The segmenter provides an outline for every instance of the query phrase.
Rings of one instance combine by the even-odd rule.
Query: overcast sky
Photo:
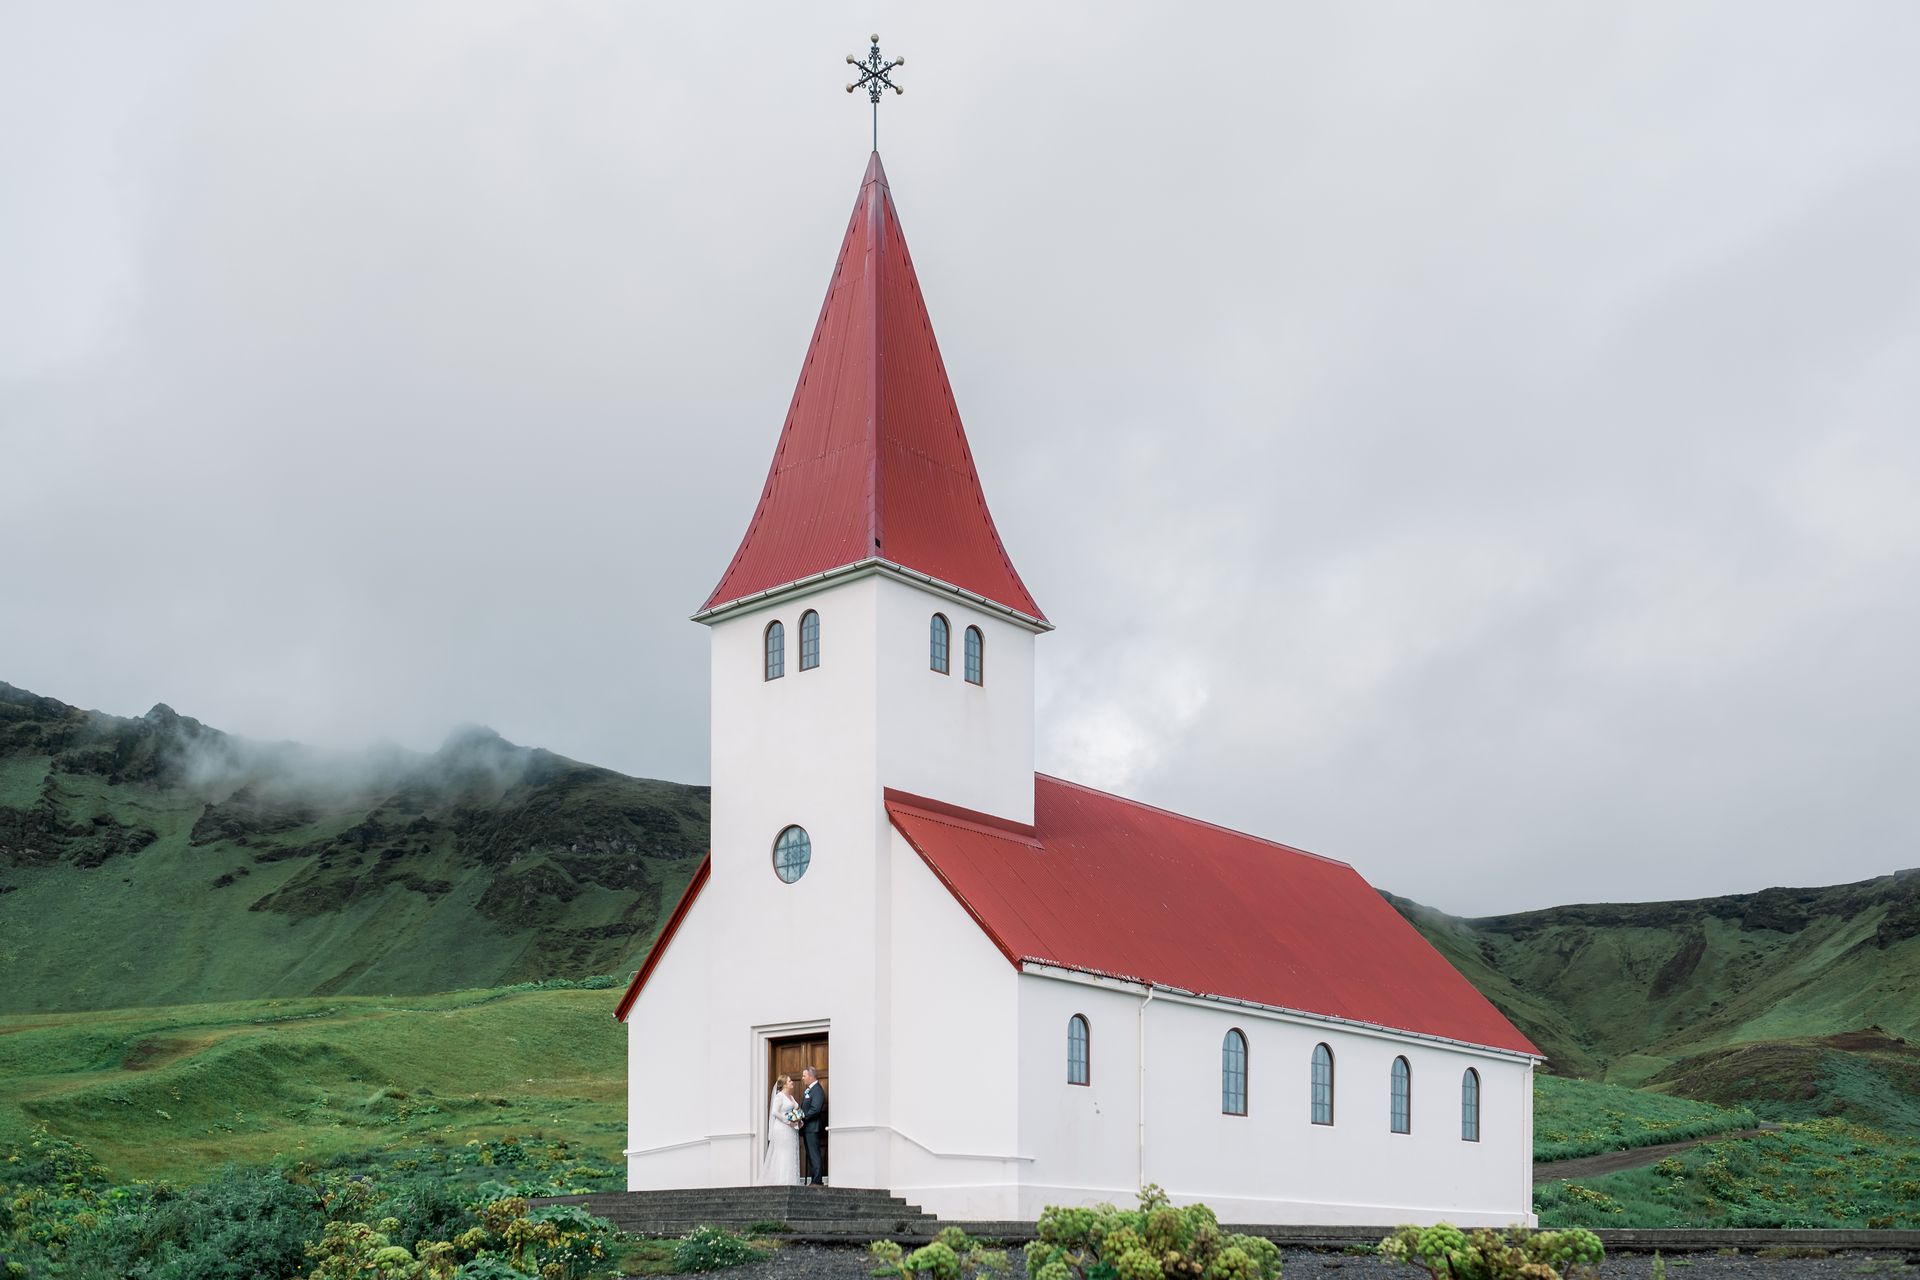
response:
[[[637,775],[706,780],[706,632],[687,620],[723,570],[752,510],[867,157],[867,106],[841,90],[867,31],[909,60],[880,120],[882,152],[993,511],[1011,555],[1058,630],[1039,642],[1040,767],[1353,862],[1374,883],[1466,915],[1583,900],[1676,897],[1862,878],[1920,861],[1920,6],[1909,4],[1292,5],[409,3],[162,5],[0,0],[0,680],[122,715],[159,702],[245,736],[431,747],[461,721]]]

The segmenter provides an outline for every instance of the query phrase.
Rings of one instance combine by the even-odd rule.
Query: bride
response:
[[[790,1076],[783,1074],[777,1077],[770,1101],[768,1120],[768,1142],[759,1180],[761,1185],[798,1185],[800,1181],[800,1150],[798,1124],[787,1119],[789,1113],[798,1111],[798,1103],[793,1094],[793,1082]]]

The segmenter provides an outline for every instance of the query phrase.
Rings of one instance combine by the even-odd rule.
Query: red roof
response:
[[[739,549],[700,613],[833,569],[870,562],[890,562],[1041,621],[1045,619],[1008,558],[991,518],[877,152],[869,163],[759,504]]]
[[[623,1022],[642,989],[664,956],[698,896],[710,878],[711,870],[711,857],[710,852],[699,865],[643,963],[616,1008],[614,1016]]]
[[[1036,777],[1035,824],[1029,828],[888,789],[885,803],[893,824],[1016,967],[1038,963],[1538,1056],[1539,1050],[1349,865],[1040,774]]]

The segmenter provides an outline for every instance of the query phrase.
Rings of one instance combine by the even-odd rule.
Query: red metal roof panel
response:
[[[1051,965],[1534,1055],[1540,1052],[1349,865],[1039,774],[1033,828],[1019,828],[889,789],[885,805],[894,824],[1010,959]]]

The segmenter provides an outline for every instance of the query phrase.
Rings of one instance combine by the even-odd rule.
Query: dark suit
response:
[[[802,1135],[806,1158],[805,1181],[819,1184],[825,1175],[822,1147],[822,1137],[827,1125],[827,1099],[821,1084],[816,1081],[804,1091],[799,1110],[802,1115]]]

